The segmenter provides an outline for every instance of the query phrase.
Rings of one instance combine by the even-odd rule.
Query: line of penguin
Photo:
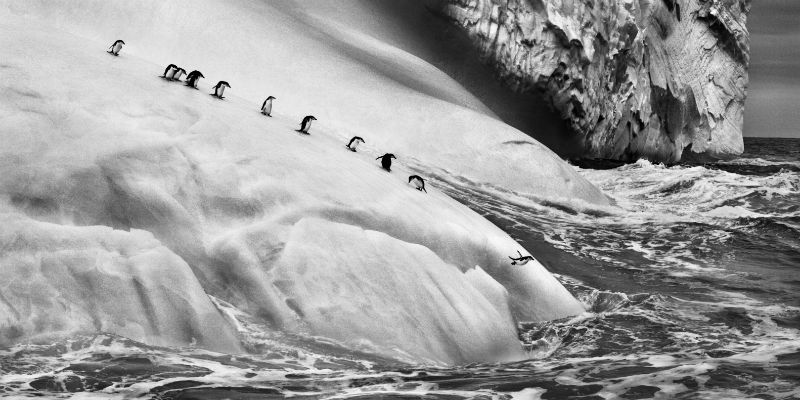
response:
[[[160,77],[169,81],[176,81],[180,82],[183,75],[186,75],[185,86],[198,90],[197,83],[200,78],[205,78],[203,74],[198,70],[194,70],[187,75],[186,70],[174,64],[169,64]],[[310,115],[303,118],[297,132],[308,135],[313,121],[317,120],[314,116]],[[427,193],[425,185],[424,179],[418,175],[411,175],[408,179],[408,184],[413,184],[416,189]],[[224,99],[223,95],[226,88],[232,87],[225,81],[220,81],[213,87],[214,91],[211,95],[220,99]],[[381,159],[381,167],[386,171],[391,172],[391,168],[392,160],[397,158],[393,154],[387,153],[375,159]],[[266,98],[261,107],[261,114],[271,117],[273,102],[277,98],[270,96]],[[109,48],[108,53],[118,57],[125,42],[122,40],[116,40]],[[358,136],[354,136],[346,145],[349,150],[356,152],[359,144],[366,143],[364,139]]]
[[[205,78],[200,71],[194,70],[187,74],[185,69],[179,67],[174,64],[169,64],[164,71],[161,78],[171,81],[180,81],[181,77],[186,74],[185,85],[192,88],[197,89],[197,81],[201,78]],[[313,121],[318,120],[313,116],[309,115],[302,119],[300,127],[297,131],[302,134],[310,135],[309,131]],[[386,171],[391,172],[391,168],[392,160],[397,158],[391,153],[387,153],[375,159],[381,161],[381,167]],[[408,184],[413,184],[416,189],[427,193],[425,185],[424,179],[418,175],[411,175],[408,179]],[[223,95],[226,88],[231,88],[227,81],[220,81],[213,87],[215,92],[210,94],[220,99],[224,99]],[[271,117],[273,102],[276,98],[272,96],[268,96],[262,104],[261,109],[261,114]],[[524,265],[535,259],[531,255],[524,256],[517,250],[519,257],[508,257],[512,260],[511,265]],[[125,42],[122,40],[116,40],[109,48],[108,53],[118,57]],[[355,136],[345,146],[351,151],[356,153],[358,145],[366,141],[359,136]]]

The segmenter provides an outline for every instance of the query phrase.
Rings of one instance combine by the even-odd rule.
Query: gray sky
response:
[[[800,0],[753,0],[751,12],[748,21],[748,28],[751,34],[751,53],[750,82],[746,103],[744,136],[776,137],[800,137]]]

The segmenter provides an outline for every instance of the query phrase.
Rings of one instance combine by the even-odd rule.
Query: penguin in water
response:
[[[203,74],[200,71],[194,70],[188,74],[186,80],[186,86],[188,86],[197,89],[197,80],[200,78],[204,78]]]
[[[182,76],[187,73],[186,72],[183,68],[177,68],[173,74],[171,79],[168,80],[176,81],[180,81],[181,76]]]
[[[301,126],[299,130],[296,131],[305,134],[309,134],[309,130],[313,121],[317,119],[313,116],[305,116],[301,122]]]
[[[230,88],[230,85],[225,81],[219,81],[217,85],[214,86],[214,93],[212,94],[211,95],[216,97],[220,99],[224,99],[223,92],[224,94],[225,87]]]
[[[175,64],[169,64],[164,71],[163,75],[161,77],[168,80],[171,80],[178,68]]]
[[[520,251],[517,251],[519,256],[518,258],[514,258],[510,256],[508,257],[512,260],[511,264],[514,265],[524,265],[528,263],[529,261],[533,261],[535,259],[531,256],[523,256]]]
[[[423,178],[417,175],[410,175],[408,181],[409,183],[413,183],[416,189],[420,191],[424,191],[426,194],[425,184]]]
[[[387,171],[391,172],[391,167],[392,159],[396,159],[396,158],[392,153],[387,153],[375,159],[381,159],[381,167]]]
[[[271,114],[273,102],[276,98],[272,96],[269,96],[264,102],[262,105],[261,109],[261,113],[267,116],[271,117]]]
[[[118,56],[120,51],[122,47],[125,43],[123,40],[116,40],[109,48],[108,53],[114,55],[114,56]]]
[[[356,152],[357,148],[360,143],[365,143],[365,142],[362,138],[358,136],[354,136],[349,142],[346,146],[350,151]]]

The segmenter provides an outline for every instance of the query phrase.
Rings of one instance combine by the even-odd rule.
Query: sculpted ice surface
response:
[[[506,257],[520,246],[493,224],[438,190],[431,175],[470,180],[544,197],[607,204],[605,196],[550,151],[490,115],[419,92],[394,80],[390,69],[435,71],[435,67],[377,41],[356,41],[365,53],[397,53],[391,68],[379,74],[365,74],[372,66],[361,59],[341,56],[339,40],[352,40],[353,31],[339,39],[309,33],[298,17],[269,5],[220,2],[137,3],[96,1],[65,4],[0,1],[0,47],[4,48],[0,130],[0,209],[4,223],[0,243],[2,264],[0,342],[11,343],[49,335],[101,331],[115,333],[153,344],[190,345],[235,352],[239,345],[233,327],[206,296],[214,296],[276,329],[323,336],[366,346],[378,353],[398,358],[448,363],[518,359],[524,356],[516,337],[515,322],[554,319],[584,312],[579,302],[538,262],[512,267]],[[188,69],[205,71],[199,92],[158,77],[172,59]],[[110,57],[103,52],[110,30],[127,39],[124,56]],[[451,80],[434,72],[419,75],[444,92],[467,94]],[[257,110],[265,92],[281,98],[280,111],[265,119]],[[235,84],[236,91],[221,102],[207,94],[221,77]],[[312,112],[319,118],[311,136],[295,134],[298,120]],[[236,21],[241,26],[221,34],[206,27],[209,18]],[[388,150],[397,155],[390,172],[382,170],[374,159]],[[341,146],[355,134],[366,140],[356,154]],[[427,194],[408,185],[407,176],[425,176]]]

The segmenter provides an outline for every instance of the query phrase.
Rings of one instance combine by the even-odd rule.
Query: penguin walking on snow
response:
[[[376,158],[376,160],[380,159],[382,168],[386,170],[387,171],[391,172],[391,167],[392,159],[397,159],[394,155],[390,153],[387,153],[382,156]]]
[[[109,48],[108,53],[114,55],[114,56],[118,56],[120,51],[122,47],[125,43],[123,40],[116,40]]]
[[[350,151],[356,152],[357,148],[360,143],[365,143],[365,142],[362,138],[358,136],[354,136],[349,142],[346,146]]]
[[[168,80],[175,81],[180,81],[180,79],[186,72],[184,69],[179,67],[173,72],[172,77]]]
[[[186,86],[188,86],[197,89],[197,80],[200,78],[204,78],[203,74],[200,71],[194,70],[188,74],[186,80]]]
[[[267,116],[271,117],[271,113],[273,104],[273,100],[277,99],[273,96],[269,96],[264,102],[262,105],[261,109],[261,113]]]
[[[512,260],[511,264],[514,265],[524,265],[528,263],[529,261],[533,261],[535,259],[531,256],[523,256],[520,251],[517,251],[519,255],[519,257],[518,258],[514,258],[510,256],[508,257]]]
[[[216,97],[220,99],[224,99],[223,92],[224,94],[225,87],[230,88],[230,85],[225,81],[219,81],[217,85],[214,86],[214,93],[212,94],[211,95]]]
[[[164,71],[163,75],[161,77],[168,80],[171,80],[178,68],[175,64],[169,64]]]
[[[309,134],[309,130],[313,121],[317,119],[313,116],[305,116],[301,122],[301,126],[299,130],[296,131],[305,134]]]
[[[425,187],[424,179],[417,175],[410,175],[408,179],[408,183],[413,183],[416,189],[427,193]]]

